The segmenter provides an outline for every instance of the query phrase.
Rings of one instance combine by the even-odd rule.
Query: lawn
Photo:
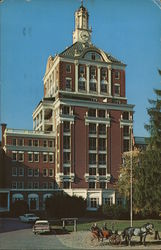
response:
[[[130,226],[130,221],[128,220],[91,220],[90,218],[90,222],[87,218],[86,220],[80,219],[77,224],[77,230],[80,231],[86,231],[91,229],[92,224],[96,222],[99,227],[101,228],[105,222],[107,224],[107,228],[109,228],[113,230],[123,231],[123,229]],[[156,220],[149,219],[145,220],[137,220],[133,221],[133,226],[136,227],[141,226],[149,222],[154,224],[154,229],[159,231],[160,233],[161,231],[161,220]],[[73,230],[73,226],[71,225],[67,225],[66,228],[67,230],[71,231]],[[52,227],[55,228],[54,222],[55,221],[51,222]],[[60,223],[59,226],[60,228]],[[58,227],[57,225],[56,227]]]

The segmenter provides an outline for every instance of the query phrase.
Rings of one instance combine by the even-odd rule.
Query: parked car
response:
[[[51,229],[49,222],[46,220],[37,220],[34,225],[33,228],[33,233],[35,234],[46,233],[50,233]]]
[[[21,216],[19,216],[19,217],[22,222],[27,222],[25,223],[32,222],[36,222],[34,221],[41,219],[39,217],[34,214],[25,214]]]

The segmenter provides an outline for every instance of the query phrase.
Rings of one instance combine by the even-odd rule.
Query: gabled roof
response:
[[[99,53],[103,56],[104,60],[105,61],[119,64],[124,65],[126,65],[125,64],[114,57],[108,53],[98,48],[92,44],[88,43],[85,44],[80,42],[76,42],[59,54],[59,56],[70,58],[82,58],[85,53],[89,51],[95,51]]]

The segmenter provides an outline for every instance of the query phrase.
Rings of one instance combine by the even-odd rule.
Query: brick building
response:
[[[7,170],[6,179],[6,188],[10,188],[10,199],[27,199],[30,209],[40,209],[44,207],[44,201],[47,196],[52,195],[59,190],[63,190],[71,195],[81,196],[87,199],[87,209],[94,210],[100,205],[104,203],[113,203],[120,202],[115,191],[114,186],[118,178],[119,168],[122,161],[122,152],[129,151],[133,124],[133,109],[134,105],[127,104],[127,100],[125,90],[125,69],[126,65],[109,54],[92,44],[91,39],[92,31],[89,27],[88,21],[89,17],[87,9],[82,4],[75,14],[75,29],[73,33],[73,44],[55,57],[51,56],[48,59],[44,79],[44,96],[36,108],[33,113],[33,131],[8,129],[4,124],[2,127],[2,146],[5,152]]]

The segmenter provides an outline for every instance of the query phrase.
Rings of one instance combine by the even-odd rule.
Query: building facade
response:
[[[54,57],[50,56],[48,59],[45,74],[43,79],[44,83],[44,96],[36,108],[33,113],[33,131],[24,131],[9,129],[4,125],[2,127],[2,146],[5,153],[8,168],[6,187],[10,188],[11,200],[18,198],[27,199],[30,209],[40,209],[44,207],[44,198],[59,190],[63,190],[71,195],[81,196],[87,199],[87,208],[92,211],[104,203],[112,204],[120,201],[114,189],[114,185],[117,181],[119,173],[119,168],[122,162],[122,153],[130,150],[133,125],[133,105],[128,104],[125,91],[125,69],[126,65],[109,54],[92,44],[91,39],[92,31],[89,27],[89,15],[87,10],[82,4],[79,9],[75,12],[75,29],[73,33],[73,44],[62,52]]]

